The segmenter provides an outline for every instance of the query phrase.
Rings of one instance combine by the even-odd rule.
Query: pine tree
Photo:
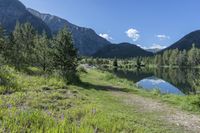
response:
[[[22,42],[24,45],[24,59],[27,66],[30,66],[35,65],[36,61],[35,46],[34,40],[36,35],[36,32],[32,25],[30,23],[26,23],[21,26],[22,34]]]
[[[163,59],[161,54],[155,56],[154,63],[158,66],[162,66],[163,64]]]
[[[48,67],[49,69],[51,66],[51,57],[50,40],[48,38],[46,33],[44,31],[42,35],[37,34],[35,38],[36,52],[37,59],[37,63],[42,67],[43,71],[46,71]]]
[[[35,31],[33,27],[32,27],[30,23],[21,24],[20,25],[18,21],[15,27],[15,30],[13,31],[10,43],[10,51],[12,55],[11,55],[10,59],[12,64],[18,68],[19,69],[21,69],[23,67],[33,65],[36,61],[35,46],[34,41],[35,35]]]
[[[72,82],[77,79],[77,75],[76,74],[77,70],[76,69],[78,64],[77,63],[78,58],[77,57],[77,51],[74,46],[71,35],[68,31],[66,26],[62,30],[60,30],[54,41],[55,42],[54,47],[54,66],[61,71],[62,74],[64,78],[66,78],[68,82]]]
[[[136,64],[137,67],[141,67],[142,63],[141,58],[139,57],[137,57]]]
[[[118,66],[118,62],[116,58],[115,58],[113,62],[113,65],[116,69]]]
[[[4,52],[2,51],[6,49],[4,49],[5,47],[5,32],[2,26],[0,24],[0,52]]]
[[[23,57],[22,57],[23,55],[22,50],[23,52],[23,47],[24,47],[22,43],[21,44],[22,40],[21,42],[22,37],[21,24],[20,26],[19,22],[17,22],[14,30],[12,34],[11,40],[12,40],[10,44],[9,43],[10,47],[10,51],[11,49],[10,53],[13,53],[10,56],[11,63],[18,68],[22,67],[21,66],[21,62],[23,62]]]
[[[163,65],[168,66],[169,66],[169,56],[170,58],[169,54],[170,55],[168,50],[164,52],[163,55]]]
[[[174,49],[173,51],[172,49],[169,60],[169,65],[173,66],[177,65],[177,59],[179,58],[177,58],[179,54],[179,50],[178,49]]]
[[[187,53],[185,49],[184,51],[180,51],[178,56],[177,59],[178,57],[177,62],[180,67],[181,66],[186,66],[187,64]]]
[[[6,43],[5,32],[1,25],[0,26],[0,63],[4,62],[5,60],[4,61],[5,57],[5,55],[4,57],[6,50]]]
[[[189,65],[193,67],[194,66],[198,65],[198,50],[195,46],[195,44],[193,44],[193,47],[189,50],[188,55],[188,61]]]
[[[4,30],[0,24],[0,55],[3,51],[5,46],[5,37]]]

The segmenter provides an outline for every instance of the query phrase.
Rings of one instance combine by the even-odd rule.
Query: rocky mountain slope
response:
[[[46,31],[49,35],[51,32],[49,28],[40,18],[36,17],[30,13],[22,3],[18,0],[0,0],[0,23],[6,30],[9,33],[13,30],[15,26],[17,21],[21,23],[30,22],[39,32]]]
[[[57,33],[58,31],[66,25],[71,33],[76,47],[78,48],[80,56],[81,55],[91,55],[103,47],[110,44],[110,42],[96,34],[95,31],[89,28],[80,27],[75,25],[71,23],[66,20],[56,16],[48,14],[44,14],[37,11],[29,8],[28,11],[34,15],[41,19],[48,25],[51,30],[53,34]]]

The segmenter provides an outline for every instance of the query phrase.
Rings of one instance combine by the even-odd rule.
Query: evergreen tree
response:
[[[155,61],[154,61],[157,66],[162,66],[163,65],[163,61],[162,58],[163,60],[162,55],[158,54],[160,55],[156,55],[155,57]]]
[[[68,31],[66,27],[65,27],[61,30],[60,30],[54,41],[55,42],[54,49],[54,64],[57,69],[59,69],[64,77],[65,78],[66,78],[68,82],[73,82],[73,80],[77,78],[76,74],[77,70],[76,71],[77,65],[77,51],[74,46],[71,35]]]
[[[21,66],[21,62],[23,62],[23,52],[22,52],[24,47],[21,40],[22,40],[22,36],[21,25],[20,26],[19,22],[17,22],[14,30],[12,34],[10,46],[10,49],[12,54],[10,56],[11,63],[18,68],[22,67]]]
[[[155,55],[154,60],[154,64],[158,66],[158,62],[159,58],[158,60],[159,56],[157,55]]]
[[[24,45],[24,59],[27,66],[35,65],[36,63],[36,52],[34,40],[36,35],[36,32],[32,25],[30,23],[26,23],[21,26],[22,34],[22,42]]]
[[[188,55],[188,62],[190,66],[194,66],[198,65],[198,61],[199,63],[198,58],[199,58],[198,55],[198,50],[195,46],[195,44],[193,44],[193,46],[191,50],[189,50]]]
[[[36,38],[35,40],[36,50],[37,62],[39,65],[40,66],[43,68],[43,71],[46,71],[48,67],[49,69],[51,66],[51,55],[50,40],[48,38],[46,33],[44,31],[42,35],[38,35],[38,33],[35,38]]]
[[[118,62],[116,57],[113,62],[113,65],[116,69],[118,66]]]
[[[180,51],[178,56],[177,59],[178,57],[177,62],[180,67],[181,66],[186,66],[187,64],[187,53],[185,49],[184,51]]]
[[[5,61],[4,58],[5,60],[6,47],[6,43],[5,32],[2,26],[0,24],[0,63],[1,63]]]
[[[12,34],[9,48],[10,49],[11,57],[10,56],[11,63],[19,69],[23,67],[32,65],[36,62],[35,45],[34,41],[35,35],[35,31],[33,27],[32,27],[30,23],[28,23],[22,24],[22,25],[17,22],[15,29]]]
[[[0,55],[5,49],[5,36],[3,27],[0,25]]]
[[[5,49],[5,33],[3,28],[0,24],[0,55]]]
[[[170,52],[168,50],[164,52],[163,55],[163,65],[168,66],[169,66],[169,62]]]
[[[196,56],[197,60],[196,58],[197,62],[197,65],[200,65],[200,49],[197,49],[197,53],[195,54],[197,54]]]
[[[142,63],[141,58],[139,57],[137,57],[136,64],[137,67],[141,67]]]
[[[178,65],[177,63],[177,59],[179,58],[177,58],[179,54],[179,50],[177,49],[173,50],[172,49],[169,60],[169,65],[173,66]]]

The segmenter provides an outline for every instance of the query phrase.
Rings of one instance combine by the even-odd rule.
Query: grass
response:
[[[156,93],[147,93],[136,88],[134,84],[127,80],[118,78],[109,73],[98,70],[90,70],[86,72],[82,72],[80,75],[82,82],[76,85],[66,85],[62,78],[55,74],[44,74],[40,69],[34,68],[27,68],[30,69],[23,72],[17,71],[11,67],[3,66],[0,70],[1,85],[0,88],[0,132],[42,132],[51,132],[94,133],[101,132],[105,133],[128,132],[148,132],[182,132],[182,130],[168,123],[157,119],[156,114],[147,114],[143,112],[139,112],[136,107],[125,105],[118,99],[110,94],[108,90],[107,91],[108,86],[120,86],[123,91],[134,93],[148,97],[154,97],[159,98],[166,102],[176,105],[181,106],[182,102],[186,102],[185,108],[192,107],[191,110],[198,110],[196,98],[191,97],[191,103],[187,103],[189,97],[179,97],[167,95],[162,96]]]
[[[107,84],[110,84],[114,86],[119,86],[126,89],[125,90],[126,92],[137,94],[146,97],[151,97],[149,98],[157,99],[169,104],[173,105],[174,107],[178,107],[183,110],[195,113],[200,114],[200,95],[193,95],[179,96],[171,94],[162,94],[158,91],[157,90],[153,91],[145,91],[147,90],[138,89],[136,85],[132,82],[125,79],[120,78],[116,76],[111,73],[104,71],[96,71],[96,70],[92,73],[97,73],[93,75],[98,75],[101,77],[102,81],[106,81]],[[89,80],[92,80],[92,76],[91,79]],[[99,81],[95,83],[97,83],[100,81],[98,80]],[[99,74],[100,72],[101,74],[101,75]],[[94,80],[93,82],[95,82]]]

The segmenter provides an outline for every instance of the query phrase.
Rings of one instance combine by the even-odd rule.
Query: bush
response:
[[[16,79],[15,77],[16,71],[10,67],[6,66],[1,66],[0,69],[0,93],[4,94],[7,93],[11,93],[19,89],[19,86],[17,82],[16,83]]]
[[[84,66],[79,66],[77,69],[78,72],[83,73],[87,73],[87,72]]]
[[[66,83],[69,84],[73,84],[80,83],[80,79],[78,74],[73,72],[69,72],[71,73],[68,73],[64,76],[63,76]]]

